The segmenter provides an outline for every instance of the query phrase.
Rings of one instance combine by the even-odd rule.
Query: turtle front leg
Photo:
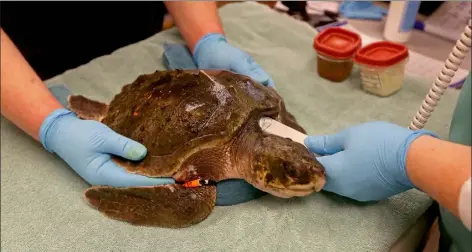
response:
[[[87,120],[92,120],[101,121],[106,114],[108,110],[108,105],[97,101],[91,100],[81,95],[72,95],[68,97],[68,108],[72,111],[77,114],[78,117]]]
[[[116,220],[125,221],[134,225],[151,226],[170,228],[182,228],[197,224],[207,218],[214,208],[216,199],[216,186],[205,186],[193,188],[186,188],[180,185],[173,184],[148,187],[115,188],[106,186],[97,186],[89,188],[85,193],[85,198],[90,205],[108,217]]]

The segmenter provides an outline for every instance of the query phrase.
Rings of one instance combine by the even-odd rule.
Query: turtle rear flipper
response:
[[[93,120],[100,121],[106,114],[108,110],[108,105],[97,101],[91,100],[81,95],[72,95],[68,97],[68,108],[75,113],[76,113],[78,117],[87,120]]]
[[[172,184],[149,187],[140,187],[118,188],[103,186],[97,186],[89,188],[85,193],[85,197],[88,203],[102,213],[110,218],[128,222],[134,225],[152,226],[170,228],[181,228],[190,226],[199,223],[209,216],[215,205],[216,197],[216,186],[205,186],[193,188],[187,188],[180,185]]]

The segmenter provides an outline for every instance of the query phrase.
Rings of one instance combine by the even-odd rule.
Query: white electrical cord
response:
[[[423,128],[440,99],[447,89],[457,70],[466,56],[471,46],[471,34],[472,20],[470,20],[464,31],[451,52],[442,69],[422,103],[420,108],[411,122],[409,128],[412,130],[418,130]]]

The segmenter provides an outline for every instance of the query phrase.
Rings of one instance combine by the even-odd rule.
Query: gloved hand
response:
[[[275,87],[274,82],[271,78],[251,56],[239,49],[229,44],[223,35],[214,33],[210,33],[201,38],[197,44],[193,53],[193,57],[197,65],[201,69],[223,69],[228,70],[245,75],[266,86]]]
[[[405,170],[406,154],[411,143],[421,135],[430,135],[436,137],[433,133],[425,130],[413,131],[394,124],[383,122],[370,122],[345,129],[333,135],[315,136],[310,136],[305,139],[305,145],[313,152],[320,155],[326,155],[317,158],[321,164],[325,166],[327,179],[324,190],[360,201],[381,200],[410,189],[414,187],[407,175]]]
[[[66,109],[58,109],[51,113],[44,121],[40,129],[40,141],[47,150],[55,153],[60,157],[80,176],[91,185],[105,185],[117,187],[140,186],[146,186],[175,183],[173,178],[151,178],[127,173],[124,169],[115,164],[111,159],[111,154],[117,155],[132,160],[139,160],[145,157],[147,150],[144,146],[136,142],[118,134],[102,123],[95,121],[78,119],[74,113]]]

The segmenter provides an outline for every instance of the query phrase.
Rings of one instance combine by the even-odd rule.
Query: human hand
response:
[[[66,109],[58,109],[51,113],[43,122],[40,129],[40,141],[47,150],[55,153],[60,157],[80,176],[91,185],[105,185],[117,187],[140,186],[149,186],[163,184],[172,184],[176,182],[171,178],[152,178],[128,173],[112,161],[111,155],[115,155],[132,160],[141,160],[147,153],[147,149],[142,145],[136,142],[118,134],[105,125],[99,122],[90,120],[81,120],[72,112]]]
[[[275,87],[274,82],[271,78],[251,56],[239,49],[229,44],[223,35],[214,33],[210,33],[201,38],[197,44],[196,44],[193,56],[196,63],[200,69],[223,69],[228,70],[245,75],[266,86]]]
[[[345,129],[333,135],[315,136],[310,136],[305,139],[305,144],[309,150],[320,155],[326,155],[317,158],[326,170],[327,178],[324,190],[360,201],[381,200],[410,189],[414,187],[407,175],[405,168],[406,156],[410,144],[418,137],[424,135],[430,135],[436,137],[433,133],[425,130],[413,131],[397,125],[384,122],[369,122]]]

